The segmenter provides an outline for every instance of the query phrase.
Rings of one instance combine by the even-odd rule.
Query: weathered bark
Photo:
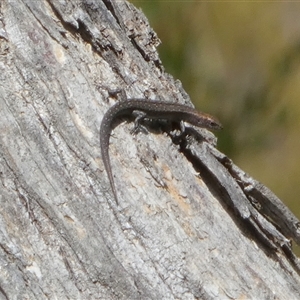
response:
[[[190,104],[189,98],[177,81],[163,71],[156,49],[159,41],[142,14],[127,2],[119,1],[1,0],[0,5],[1,14],[0,25],[0,186],[0,293],[3,299],[220,299],[228,298],[295,299],[300,297],[298,260],[291,251],[288,237],[299,242],[298,221],[272,193],[242,172],[208,142],[192,136],[187,144],[176,145],[171,135],[160,131],[134,135],[129,134],[133,124],[123,123],[116,127],[111,142],[110,153],[120,204],[116,205],[104,170],[99,148],[99,128],[102,117],[106,110],[125,93],[127,97],[149,98]],[[269,220],[278,225],[276,229]]]

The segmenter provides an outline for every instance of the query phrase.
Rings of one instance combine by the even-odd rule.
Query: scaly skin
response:
[[[207,114],[198,111],[191,107],[175,103],[148,100],[144,99],[132,99],[130,100],[119,101],[106,112],[102,120],[100,131],[100,144],[103,163],[108,176],[116,203],[118,204],[118,199],[111,168],[109,153],[109,140],[114,120],[120,117],[130,115],[135,111],[140,112],[140,116],[135,119],[135,126],[137,127],[139,122],[144,118],[153,119],[161,119],[179,122],[183,121],[195,126],[214,130],[223,128],[217,119]]]

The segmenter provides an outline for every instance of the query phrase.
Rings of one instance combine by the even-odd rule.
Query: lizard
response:
[[[100,132],[100,146],[102,158],[104,165],[116,203],[118,204],[118,198],[110,162],[109,151],[109,141],[114,121],[122,116],[136,115],[135,124],[135,131],[139,128],[141,121],[146,118],[149,119],[159,119],[180,122],[180,126],[182,133],[184,130],[184,126],[183,122],[186,122],[192,125],[199,127],[216,130],[222,128],[222,126],[218,120],[212,116],[203,112],[199,112],[194,108],[181,104],[170,102],[141,99],[126,99],[128,100],[119,101],[114,105],[105,113],[101,123]]]

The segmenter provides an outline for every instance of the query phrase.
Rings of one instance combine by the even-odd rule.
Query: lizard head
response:
[[[194,125],[205,128],[214,130],[218,130],[223,128],[220,122],[214,117],[208,114],[201,113],[200,118],[198,116],[196,123],[198,124],[194,124]]]

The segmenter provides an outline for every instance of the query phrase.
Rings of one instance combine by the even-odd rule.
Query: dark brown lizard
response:
[[[111,168],[109,153],[109,140],[113,125],[114,120],[120,117],[131,115],[135,113],[137,116],[135,120],[135,129],[137,129],[140,123],[144,118],[151,119],[160,119],[180,122],[182,131],[184,130],[183,121],[195,126],[210,129],[221,129],[222,127],[219,121],[215,118],[202,112],[199,112],[193,108],[185,105],[174,103],[158,101],[154,101],[143,99],[131,99],[129,100],[119,101],[106,112],[102,120],[100,131],[100,143],[102,158],[110,183],[116,203],[118,204],[118,199]]]

